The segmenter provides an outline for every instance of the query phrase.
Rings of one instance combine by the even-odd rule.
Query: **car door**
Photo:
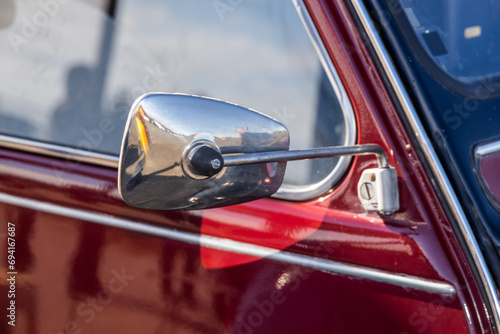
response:
[[[1,301],[5,316],[1,323],[2,332],[54,333],[115,332],[216,333],[359,333],[470,332],[491,330],[479,280],[468,263],[414,145],[388,93],[349,7],[344,2],[146,1],[74,1],[50,0],[37,3],[8,3],[10,14],[2,18],[5,47],[2,53],[0,184],[0,217],[2,242]],[[127,113],[134,99],[149,91],[165,91],[210,96],[254,108],[284,123],[290,129],[293,149],[375,143],[387,151],[389,164],[398,170],[399,210],[390,216],[364,210],[356,187],[363,171],[377,165],[373,156],[335,158],[288,165],[284,185],[274,197],[222,208],[190,211],[158,211],[133,208],[124,203],[117,190],[117,158]]]

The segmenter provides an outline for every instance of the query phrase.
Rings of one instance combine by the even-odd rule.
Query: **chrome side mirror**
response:
[[[143,95],[132,106],[127,122],[120,155],[118,185],[120,193],[125,202],[133,206],[150,209],[201,209],[232,205],[269,196],[276,192],[282,183],[287,161],[349,155],[376,154],[379,167],[364,171],[358,186],[358,196],[365,209],[383,214],[390,214],[398,210],[399,204],[396,170],[388,165],[386,154],[380,146],[374,144],[320,148],[307,150],[289,151],[289,133],[284,125],[260,113],[218,100],[187,95],[154,93]]]
[[[118,184],[120,193],[125,202],[132,206],[150,209],[201,209],[232,205],[269,196],[278,191],[283,179],[286,163],[264,163],[231,167],[224,166],[223,154],[229,155],[254,152],[289,150],[289,134],[285,126],[259,113],[238,106],[213,99],[177,94],[161,94],[157,93],[144,95],[135,102],[128,117],[120,155]]]

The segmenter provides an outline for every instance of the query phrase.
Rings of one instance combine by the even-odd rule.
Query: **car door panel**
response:
[[[389,163],[397,168],[401,210],[390,217],[365,212],[358,199],[356,186],[363,170],[376,165],[373,157],[355,158],[341,183],[327,194],[310,202],[290,202],[274,199],[264,199],[231,207],[198,211],[148,211],[126,206],[118,195],[116,169],[65,159],[44,156],[13,149],[0,149],[0,234],[6,231],[8,221],[16,225],[17,279],[16,283],[17,327],[0,324],[2,332],[79,333],[87,332],[246,333],[346,333],[377,332],[383,333],[444,332],[462,333],[489,329],[478,288],[425,170],[345,4],[325,1],[307,3],[355,109],[358,132],[357,143],[379,143],[389,154]],[[0,284],[0,294],[6,295],[9,287],[4,278]],[[1,258],[6,258],[6,237],[2,234]],[[0,267],[3,276],[7,267]]]
[[[21,225],[30,220],[24,220],[23,213],[30,212],[34,214],[33,225],[28,244],[18,243],[18,248],[32,249],[33,261],[19,276],[19,323],[44,332],[64,332],[65,328],[93,332],[106,330],[132,332],[139,330],[150,332],[161,330],[167,332],[205,333],[226,331],[238,333],[259,332],[334,332],[369,331],[374,327],[379,331],[398,331],[432,327],[438,333],[445,327],[458,333],[468,328],[458,299],[453,295],[448,296],[437,293],[428,293],[387,283],[341,275],[334,271],[318,270],[308,267],[270,259],[262,259],[241,265],[209,270],[202,265],[199,246],[170,238],[98,224],[99,212],[86,217],[95,221],[71,218],[58,214],[44,212],[43,201],[37,200],[40,210],[36,211],[13,205],[2,206],[2,219]],[[19,205],[28,206],[25,196]],[[384,314],[372,311],[381,308],[385,309]],[[364,321],[355,321],[362,313]],[[437,313],[440,320],[434,323]],[[23,300],[33,300],[25,305]]]

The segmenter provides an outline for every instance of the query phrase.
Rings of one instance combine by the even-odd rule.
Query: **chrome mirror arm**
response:
[[[333,157],[351,155],[368,155],[372,154],[376,156],[379,168],[389,168],[387,156],[382,147],[376,144],[363,144],[365,145],[341,146],[327,147],[311,149],[286,151],[286,150],[255,153],[237,154],[221,154],[213,145],[209,146],[203,145],[195,146],[189,154],[184,155],[183,159],[188,159],[187,163],[190,167],[191,172],[201,177],[210,177],[216,174],[225,167],[248,165],[264,163],[281,162],[310,159],[328,158]],[[205,154],[197,154],[202,147]],[[197,150],[195,154],[192,153]]]
[[[234,166],[273,162],[281,162],[298,160],[324,158],[351,155],[367,155],[372,154],[376,155],[379,167],[380,168],[389,168],[387,156],[382,147],[376,144],[366,144],[364,145],[343,146],[335,147],[326,147],[313,149],[269,152],[244,154],[238,155],[223,155],[224,162],[224,166]]]
[[[358,184],[358,196],[364,208],[368,211],[377,212],[384,215],[392,214],[399,209],[399,195],[396,169],[389,166],[387,156],[382,147],[376,144],[371,144],[337,147],[328,147],[304,150],[280,151],[240,154],[221,154],[217,147],[200,144],[182,158],[188,159],[187,164],[192,173],[200,177],[211,177],[217,174],[225,167],[248,165],[265,163],[282,162],[307,159],[325,158],[349,155],[366,155],[373,154],[377,156],[378,167],[364,170]],[[203,147],[203,154],[197,154],[202,151],[199,147]],[[197,150],[193,155],[194,150]]]

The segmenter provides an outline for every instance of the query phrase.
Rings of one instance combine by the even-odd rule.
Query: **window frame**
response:
[[[345,122],[345,138],[343,146],[349,146],[355,144],[357,136],[357,130],[355,114],[351,102],[343,84],[314,23],[303,0],[292,0],[294,5],[320,61],[322,67],[326,74],[335,94],[341,108]],[[335,186],[341,180],[348,168],[352,159],[352,156],[341,156],[333,170],[324,178],[321,181],[314,184],[302,187],[291,187],[283,186],[271,197],[293,201],[307,201],[318,197],[324,194]]]

